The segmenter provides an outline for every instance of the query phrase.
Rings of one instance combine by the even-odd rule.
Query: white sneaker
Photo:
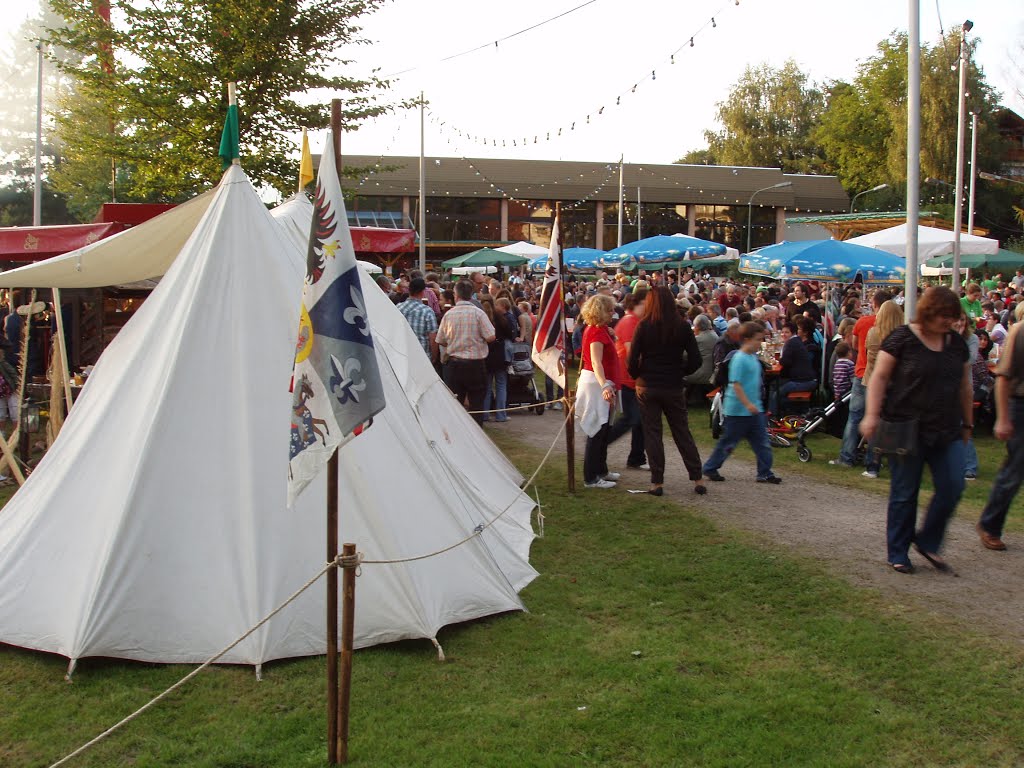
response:
[[[863,477],[873,479],[878,479],[878,471],[866,470],[862,474]]]
[[[563,406],[561,402],[557,402],[550,404],[550,410],[556,410],[558,411],[563,410]]]
[[[621,478],[621,474],[617,472],[609,472],[602,478],[607,481],[616,482]]]
[[[617,485],[615,482],[603,479],[600,479],[592,483],[585,483],[585,488],[604,489],[608,489],[613,488]]]

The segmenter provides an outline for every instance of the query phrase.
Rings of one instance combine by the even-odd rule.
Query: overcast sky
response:
[[[374,44],[351,51],[361,72],[380,66],[382,74],[418,67],[395,81],[395,97],[410,97],[424,90],[436,121],[458,126],[472,134],[497,139],[499,147],[474,145],[427,121],[426,154],[613,161],[623,154],[628,162],[671,162],[690,149],[704,146],[702,131],[714,125],[715,106],[748,64],[767,62],[776,66],[793,57],[814,81],[852,77],[858,63],[895,29],[907,29],[907,3],[899,0],[825,0],[639,0],[598,0],[556,21],[496,46],[440,64],[437,60],[499,38],[579,5],[585,0],[516,0],[512,2],[480,2],[476,0],[394,0],[365,21],[365,34]],[[971,18],[980,41],[979,58],[990,82],[1003,93],[1004,103],[1024,113],[1024,104],[1017,93],[1024,85],[1010,58],[1024,40],[1024,4],[1019,0],[921,0],[922,39],[938,41],[941,20],[946,31]],[[419,154],[418,114],[381,119],[344,138],[345,154]],[[0,0],[6,20],[21,19],[33,5],[30,0]],[[682,45],[672,65],[668,56]],[[314,152],[323,140],[313,136]]]

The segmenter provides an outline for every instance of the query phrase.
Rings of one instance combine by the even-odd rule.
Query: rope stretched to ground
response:
[[[335,560],[324,565],[319,571],[283,602],[242,635],[209,659],[151,700],[91,740],[51,765],[50,768],[57,768],[66,764],[138,717],[159,702],[184,685],[202,671],[213,664],[250,636],[293,602],[333,567],[356,568],[363,564],[397,564],[418,561],[441,555],[458,547],[479,536],[508,512],[519,498],[532,485],[550,457],[567,425],[572,418],[574,409],[570,407],[545,456],[527,481],[522,485],[514,499],[499,513],[486,523],[476,526],[471,534],[459,541],[442,549],[429,553],[411,557],[387,560],[365,559],[360,552],[350,558],[340,554]]]
[[[547,406],[561,402],[565,398],[557,398],[547,401],[513,407],[508,407],[503,409],[499,409],[475,411],[467,411],[468,415],[491,414],[508,411],[523,410],[530,410],[542,406]]]
[[[242,642],[300,596],[304,592],[314,584],[328,571],[337,565],[346,565],[339,556],[338,560],[325,564],[323,568],[282,603],[241,636],[212,657],[141,707],[106,730],[50,766],[52,768],[64,765],[135,719],[147,710],[182,686],[202,671],[217,661]]]

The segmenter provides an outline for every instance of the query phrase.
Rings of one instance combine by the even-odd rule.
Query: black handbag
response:
[[[911,419],[904,421],[889,421],[881,418],[875,438],[874,447],[877,453],[900,456],[913,455],[917,453],[919,445],[919,419]]]

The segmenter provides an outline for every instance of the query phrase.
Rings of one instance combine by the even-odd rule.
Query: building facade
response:
[[[522,240],[543,246],[549,244],[556,203],[561,204],[563,246],[609,249],[619,245],[619,163],[428,157],[426,161],[426,236],[428,260],[434,262],[478,248]],[[753,248],[784,239],[786,213],[833,213],[847,210],[850,201],[836,177],[783,174],[779,169],[711,166],[631,164],[621,166],[624,203],[620,238],[623,244],[653,235],[682,233],[718,242],[745,251],[748,235]],[[345,179],[346,192],[352,195],[350,217],[354,223],[373,226],[373,222],[419,222],[419,157],[345,156],[346,167],[362,169],[360,179]]]

